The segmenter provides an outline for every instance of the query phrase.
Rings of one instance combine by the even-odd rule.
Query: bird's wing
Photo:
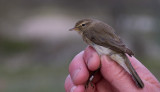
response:
[[[126,48],[125,44],[121,41],[121,40],[114,32],[114,31],[110,26],[108,27],[105,25],[103,26],[98,27],[100,28],[94,27],[98,29],[95,29],[93,28],[84,32],[83,35],[96,44],[99,45],[109,48],[117,52],[126,53],[131,56],[134,55],[130,49]]]

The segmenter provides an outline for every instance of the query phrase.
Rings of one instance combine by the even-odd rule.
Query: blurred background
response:
[[[142,0],[138,1],[132,0],[87,0],[78,0],[80,1],[72,0],[0,0],[0,92],[64,92],[64,82],[66,77],[68,73],[68,68],[69,64],[73,57],[81,51],[84,50],[87,45],[83,42],[80,36],[75,32],[69,32],[68,29],[72,28],[77,20],[85,18],[93,18],[98,19],[107,23],[112,26],[121,37],[128,47],[132,49],[138,59],[160,80],[160,16],[160,0]]]

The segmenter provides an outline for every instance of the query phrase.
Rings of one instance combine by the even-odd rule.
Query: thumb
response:
[[[133,92],[135,92],[133,91],[138,89],[135,84],[131,77],[132,76],[128,74],[119,64],[112,60],[107,56],[103,55],[102,57],[101,55],[101,65],[102,63],[101,67],[101,71],[103,78],[107,80],[113,87],[120,91],[125,92],[130,92],[132,90]]]

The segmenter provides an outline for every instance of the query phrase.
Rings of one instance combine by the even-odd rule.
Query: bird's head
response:
[[[81,19],[83,20],[79,20],[75,25],[74,28],[70,29],[70,31],[74,31],[72,30],[79,32],[79,33],[83,33],[85,31],[92,25],[95,20],[91,19]]]

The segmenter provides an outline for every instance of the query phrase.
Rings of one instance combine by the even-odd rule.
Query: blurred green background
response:
[[[160,80],[160,38],[160,1],[158,0],[94,0],[78,0],[80,1],[72,0],[0,0],[0,92],[64,92],[64,82],[66,77],[68,73],[68,68],[69,64],[73,57],[85,48],[86,44],[82,40],[80,36],[75,32],[69,32],[68,29],[72,28],[77,20],[84,18],[95,18],[103,21],[107,23],[112,26],[121,37],[128,47],[132,49],[138,59]]]

